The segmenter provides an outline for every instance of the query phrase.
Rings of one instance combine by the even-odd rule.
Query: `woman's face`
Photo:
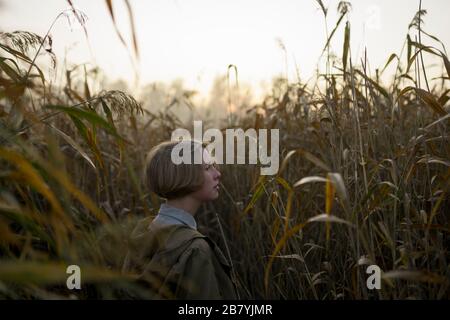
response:
[[[203,151],[203,167],[204,181],[202,186],[199,190],[195,191],[192,195],[198,200],[202,202],[205,202],[217,199],[219,192],[219,183],[221,174],[220,173],[215,166],[213,161],[210,155],[205,148]]]

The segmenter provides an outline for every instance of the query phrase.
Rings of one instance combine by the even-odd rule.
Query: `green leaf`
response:
[[[410,36],[408,33],[407,38],[407,62],[409,62],[411,57],[412,51],[412,47],[411,43],[412,41]]]
[[[327,15],[327,10],[328,12],[327,8],[326,8],[321,0],[316,0],[319,5],[320,6],[323,13],[326,18]]]
[[[85,120],[94,125],[97,125],[105,130],[112,135],[116,137],[122,139],[118,134],[113,126],[100,116],[92,110],[84,110],[77,108],[73,108],[65,106],[53,105],[47,105],[46,108],[57,110],[61,111],[69,115],[77,117],[77,118]]]
[[[410,56],[410,52],[408,52],[408,61],[407,68],[405,72],[406,73],[408,73],[417,56],[423,51],[425,51],[434,55],[440,56],[439,55],[431,49],[435,49],[434,48],[430,46],[425,46],[419,43],[411,41],[409,41],[408,44],[409,45],[419,48],[412,56]],[[410,47],[408,47],[408,50],[410,50]]]
[[[441,52],[441,55],[443,59],[445,68],[446,68],[447,73],[450,78],[450,62],[445,54]]]
[[[28,57],[19,51],[16,50],[10,47],[3,44],[0,44],[0,48],[1,48],[10,54],[18,58],[31,64],[32,62],[33,61],[28,58],[30,57]]]
[[[77,151],[78,151],[83,158],[96,170],[96,168],[93,162],[86,153],[80,145],[69,136],[57,128],[51,125],[49,126],[59,135],[70,145]]]
[[[442,93],[438,100],[438,103],[442,106],[444,106],[450,98],[450,97],[446,95],[450,92],[450,89],[448,89],[443,92],[445,93]]]
[[[431,50],[436,48],[432,47],[433,46],[426,46],[420,43],[413,41],[411,41],[411,45],[416,47],[420,49],[421,50],[425,51],[434,55],[438,55],[435,51]]]
[[[249,212],[254,206],[259,198],[263,195],[264,190],[267,176],[261,176],[258,181],[256,190],[251,199],[250,202],[244,210],[243,214],[245,214]]]
[[[388,92],[383,88],[375,81],[366,76],[365,74],[358,70],[354,70],[369,82],[384,96],[389,100],[390,100],[390,96]]]
[[[77,117],[69,114],[69,116],[73,122],[77,129],[84,139],[86,142],[88,139],[88,130],[87,128],[81,120]]]
[[[398,56],[394,53],[392,54],[391,54],[387,62],[381,71],[381,75],[393,60],[396,58],[397,58],[397,60],[399,60]]]
[[[101,100],[102,108],[106,115],[108,120],[113,127],[114,125],[114,123],[112,113],[110,109],[106,103],[102,98]]]
[[[86,70],[86,66],[84,66],[84,73],[85,77],[84,82],[85,98],[86,100],[90,100],[91,98],[91,94],[89,89],[88,80],[87,72]]]
[[[4,58],[5,57],[0,57],[0,67],[11,79],[17,83],[21,82],[21,77],[19,73],[15,71],[12,67],[8,65],[5,61],[12,61],[12,59]],[[18,70],[19,70],[18,66],[16,65]]]
[[[345,16],[345,14],[341,14],[341,15],[330,35],[328,38],[326,43],[322,51],[321,55],[325,52],[326,48],[330,45],[331,40],[339,26]]]

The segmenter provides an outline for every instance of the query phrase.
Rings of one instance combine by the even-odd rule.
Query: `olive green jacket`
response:
[[[139,275],[139,280],[148,283],[153,290],[155,299],[236,299],[236,291],[232,280],[231,266],[217,245],[211,240],[199,232],[185,225],[167,225],[163,226],[152,224],[147,219],[140,222],[133,232],[130,243],[130,248],[124,263],[124,271],[134,272]]]

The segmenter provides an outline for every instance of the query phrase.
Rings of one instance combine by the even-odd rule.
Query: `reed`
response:
[[[281,79],[260,104],[248,108],[243,116],[233,117],[233,124],[244,129],[279,128],[281,133],[280,150],[283,160],[277,176],[260,176],[256,165],[222,165],[221,198],[201,208],[198,218],[206,233],[230,251],[238,280],[240,296],[244,298],[299,299],[449,299],[449,184],[450,172],[449,91],[450,65],[444,45],[422,28],[421,22],[425,13],[421,7],[412,22],[405,40],[406,54],[391,54],[381,72],[397,62],[395,79],[388,86],[372,75],[366,60],[353,64],[350,49],[351,26],[346,19],[350,4],[342,2],[339,7],[340,16],[324,47],[328,66],[313,85]],[[0,297],[18,299],[70,299],[151,297],[151,283],[135,283],[133,274],[121,273],[129,236],[138,219],[155,216],[161,201],[145,189],[141,176],[146,151],[161,141],[169,139],[172,131],[184,125],[169,107],[157,113],[143,108],[135,98],[122,91],[94,91],[89,80],[93,73],[85,69],[82,77],[74,78],[76,71],[68,72],[64,85],[58,87],[48,81],[36,58],[49,38],[22,31],[0,34]],[[83,288],[73,293],[65,287],[65,266],[79,264],[83,271]],[[381,290],[367,290],[366,266],[376,263],[383,271]],[[437,79],[428,79],[423,55],[432,55],[442,60],[443,74]],[[342,58],[332,58],[329,48],[331,37],[343,38]],[[325,17],[330,9],[318,0]],[[424,34],[428,41],[443,46],[439,48],[424,41]],[[231,118],[222,119],[225,128]],[[113,17],[111,1],[106,1]],[[44,52],[53,59],[51,49]]]

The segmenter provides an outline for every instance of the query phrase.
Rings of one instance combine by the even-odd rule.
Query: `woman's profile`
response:
[[[150,190],[160,197],[167,200],[161,206],[155,218],[151,221],[145,219],[139,223],[131,235],[130,249],[124,263],[124,270],[132,270],[139,275],[139,280],[150,286],[156,298],[189,299],[236,299],[236,289],[232,280],[231,266],[218,246],[210,239],[198,231],[195,215],[202,204],[217,198],[219,194],[219,180],[221,175],[212,161],[208,152],[203,144],[199,142],[189,140],[180,142],[163,142],[152,149],[147,156],[144,178]],[[174,164],[171,157],[173,148],[180,143],[190,144],[191,155],[193,160],[195,152],[201,152],[203,161],[201,164]]]

